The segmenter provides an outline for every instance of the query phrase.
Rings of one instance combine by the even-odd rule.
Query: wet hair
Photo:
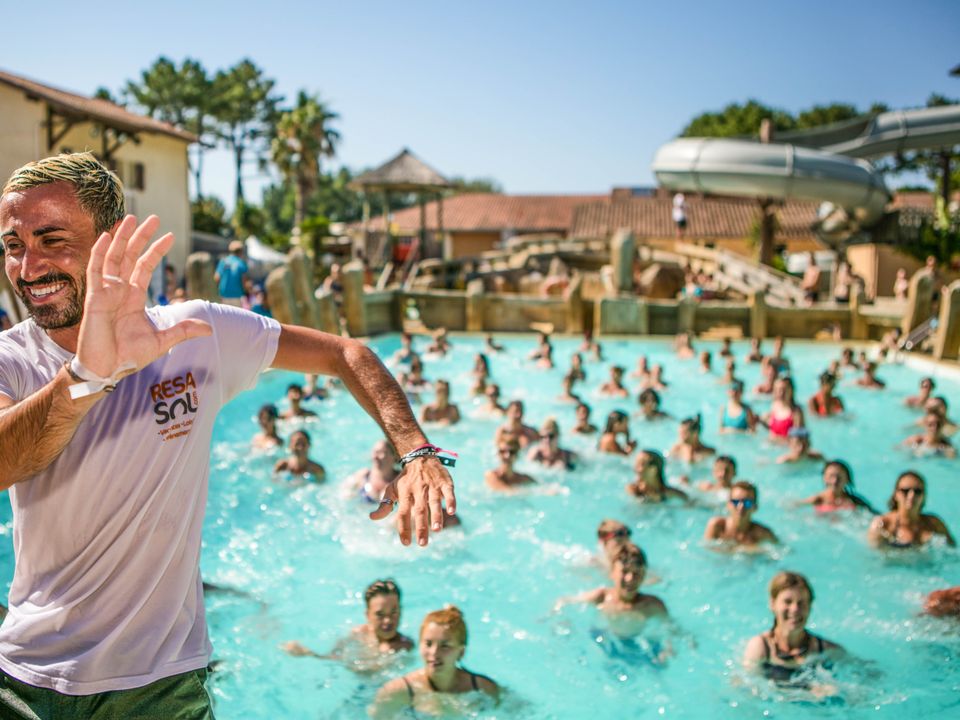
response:
[[[476,360],[479,360],[483,367],[484,373],[488,375],[490,372],[488,359],[484,353],[477,353]]]
[[[855,489],[852,471],[847,463],[838,459],[826,462],[821,473],[825,474],[830,467],[836,467],[846,476],[847,480],[842,493],[853,502],[855,506],[861,507],[876,515],[876,512],[870,504]]]
[[[781,571],[774,576],[769,585],[769,593],[771,601],[775,600],[783,592],[789,589],[798,588],[804,588],[808,593],[812,604],[814,597],[814,593],[812,587],[806,577],[798,573],[787,571]]]
[[[609,413],[607,417],[605,427],[603,433],[613,433],[615,425],[622,420],[627,420],[628,416],[622,411],[618,410],[614,410]]]
[[[462,612],[455,606],[451,605],[447,605],[444,609],[428,613],[423,620],[420,631],[421,637],[428,624],[432,623],[451,630],[454,634],[457,641],[463,646],[467,646],[467,628],[463,618]]]
[[[435,384],[436,389],[438,390],[442,387],[446,389],[449,393],[450,385],[449,381],[442,379],[438,379]]]
[[[623,375],[625,369],[621,366],[615,365],[610,367],[611,375],[616,374]]]
[[[755,502],[758,502],[758,491],[756,486],[751,482],[743,480],[740,480],[733,483],[730,487],[730,494],[732,495],[733,490],[738,489],[742,490],[751,494]]]
[[[591,411],[591,407],[587,404],[581,401],[577,403],[576,410],[579,410],[581,407],[586,409],[588,414],[589,415]]]
[[[936,387],[935,380],[931,377],[927,376],[922,378],[920,382],[920,387],[925,383],[929,384],[931,390]]]
[[[65,153],[28,163],[15,171],[7,181],[0,196],[5,195],[9,192],[24,191],[43,185],[61,182],[72,184],[79,205],[93,220],[94,229],[98,235],[109,230],[125,216],[125,202],[122,181],[90,152],[77,153]]]
[[[292,390],[297,390],[302,396],[303,392],[303,385],[296,383],[290,383],[287,388],[287,394]]]
[[[702,419],[699,413],[697,415],[683,420],[681,422],[681,427],[697,432],[700,432],[702,425]]]
[[[650,460],[651,465],[656,468],[659,482],[665,487],[667,486],[664,468],[665,468],[665,461],[663,456],[659,451],[652,449],[644,449],[640,451],[640,455],[646,455]]]
[[[826,371],[819,375],[819,382],[821,385],[832,384],[836,382],[836,377],[832,372]]]
[[[912,477],[917,479],[920,483],[924,490],[924,494],[921,503],[921,511],[926,499],[926,482],[922,476],[917,472],[912,470],[908,470],[903,472],[899,475],[895,484],[894,489],[888,501],[888,506],[889,510],[894,511],[898,509],[898,502],[897,498],[899,485],[902,480],[907,477]]]
[[[660,404],[660,399],[659,395],[655,390],[651,388],[647,388],[640,393],[638,400],[639,400],[639,404],[644,405],[651,397],[658,408]]]
[[[611,564],[619,563],[623,565],[638,565],[642,567],[647,567],[647,560],[645,555],[641,548],[632,543],[625,543],[619,550],[613,559]]]
[[[524,411],[524,405],[522,400],[511,400],[507,406],[507,410],[512,409],[510,408],[516,407],[520,409],[521,413]]]
[[[738,379],[733,379],[728,387],[728,389],[735,392],[742,393],[744,389],[744,382]]]
[[[512,434],[506,434],[500,441],[497,449],[499,453],[500,448],[507,447],[513,455],[519,452],[520,446],[518,438]]]
[[[500,388],[498,384],[494,383],[491,383],[485,386],[485,394],[499,397],[500,393]]]
[[[298,429],[291,433],[290,437],[291,441],[296,435],[301,435],[307,440],[308,444],[312,445],[312,440],[308,432],[302,429]]]
[[[722,462],[730,465],[736,474],[737,466],[735,459],[732,456],[726,455],[721,455],[716,457],[714,463],[718,463]]]
[[[554,416],[549,416],[543,423],[542,428],[543,430],[552,431],[555,436],[559,437],[560,430],[558,422]]]
[[[273,419],[278,419],[278,412],[276,408],[273,404],[268,404],[261,405],[257,415],[259,421],[265,415]]]
[[[398,586],[393,579],[379,579],[371,583],[366,589],[364,593],[365,606],[369,607],[370,603],[374,597],[381,595],[395,595],[399,601],[401,598],[401,592]]]

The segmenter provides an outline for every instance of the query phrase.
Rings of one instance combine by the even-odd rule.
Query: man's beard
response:
[[[68,275],[59,273],[51,273],[29,283],[24,282],[21,278],[17,280],[18,295],[36,324],[44,330],[56,330],[75,326],[80,323],[83,313],[83,299],[86,291],[85,276],[81,275],[79,289],[73,278]],[[34,305],[26,288],[33,286],[42,286],[59,282],[63,282],[67,285],[65,297],[58,303]]]

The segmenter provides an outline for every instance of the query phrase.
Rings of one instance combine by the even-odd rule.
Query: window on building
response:
[[[129,187],[132,189],[141,191],[145,189],[145,167],[143,163],[137,162],[131,164],[131,175],[129,183]]]

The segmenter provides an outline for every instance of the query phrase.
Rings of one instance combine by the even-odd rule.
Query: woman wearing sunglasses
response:
[[[899,548],[912,548],[919,547],[927,543],[936,536],[942,536],[948,545],[955,546],[954,539],[941,519],[935,515],[922,513],[926,498],[926,483],[920,475],[913,471],[906,471],[898,477],[894,491],[888,503],[890,511],[876,518],[868,530],[868,541],[876,547]]]
[[[769,528],[751,520],[758,507],[758,496],[756,487],[751,482],[737,481],[731,487],[727,507],[728,515],[715,517],[708,522],[704,536],[705,540],[713,542],[719,541],[739,549],[754,547],[764,542],[777,543],[777,537]]]
[[[555,418],[550,417],[544,423],[540,431],[539,440],[530,450],[528,454],[528,460],[539,463],[549,468],[572,470],[575,466],[576,454],[559,446],[559,427]]]

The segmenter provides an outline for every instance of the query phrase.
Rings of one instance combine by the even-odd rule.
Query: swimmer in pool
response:
[[[854,358],[854,352],[852,348],[847,347],[842,349],[841,353],[840,364],[840,368],[849,368],[858,369],[858,366]]]
[[[747,670],[759,673],[776,683],[791,684],[806,668],[828,666],[829,661],[843,656],[844,651],[842,647],[810,632],[806,628],[814,597],[811,586],[804,576],[790,572],[779,572],[772,580],[769,587],[770,607],[774,617],[772,628],[750,639],[745,650],[743,662]],[[812,686],[808,682],[804,685],[817,696],[834,695],[837,690],[829,686]]]
[[[651,370],[649,365],[647,356],[643,355],[640,355],[637,362],[637,366],[633,372],[631,372],[630,377],[642,380],[646,378],[650,373]]]
[[[778,543],[777,537],[769,528],[752,520],[752,516],[758,508],[758,495],[756,487],[751,483],[743,480],[732,483],[727,504],[728,515],[714,517],[707,524],[704,535],[704,540],[712,542],[720,541],[728,547],[739,549],[755,548],[761,543]]]
[[[776,441],[786,441],[789,437],[790,430],[795,427],[803,427],[805,423],[802,408],[794,401],[794,387],[792,379],[788,377],[777,377],[773,384],[773,396],[770,408],[762,417],[761,421],[769,430],[770,439]]]
[[[736,473],[736,461],[730,456],[723,455],[716,457],[713,464],[712,471],[713,481],[702,481],[696,486],[699,490],[707,492],[719,492],[728,493],[732,486]]]
[[[692,343],[691,334],[687,332],[682,332],[677,335],[674,342],[676,355],[681,359],[689,359],[695,357],[695,351]]]
[[[842,413],[845,409],[841,398],[833,394],[837,379],[835,375],[829,372],[823,372],[819,377],[819,390],[808,400],[808,408],[811,414],[822,417],[826,417]]]
[[[505,347],[495,341],[493,335],[488,333],[485,337],[484,348],[486,353],[495,354],[505,352]]]
[[[502,416],[506,414],[506,407],[500,405],[499,401],[501,392],[498,384],[488,384],[484,392],[485,401],[481,408],[486,414]]]
[[[921,547],[937,536],[943,537],[948,545],[954,547],[956,542],[944,523],[938,516],[922,513],[926,500],[926,482],[916,471],[905,471],[898,477],[893,494],[888,502],[889,512],[875,518],[868,532],[868,540],[874,547],[903,549]]]
[[[414,355],[411,361],[409,372],[407,375],[407,381],[406,388],[409,392],[418,393],[429,391],[432,387],[430,382],[425,379],[423,375],[423,363],[419,356]]]
[[[960,586],[933,591],[926,598],[924,604],[924,612],[929,615],[937,617],[951,617],[956,618],[960,617]]]
[[[732,357],[727,357],[724,363],[724,373],[718,381],[719,384],[728,385],[736,381],[736,360]]]
[[[289,473],[292,479],[300,476],[315,483],[322,483],[325,479],[325,471],[322,465],[311,460],[308,456],[311,444],[310,434],[303,430],[296,430],[290,436],[288,444],[291,455],[276,462],[274,469],[274,474],[283,473]]]
[[[369,674],[384,670],[392,665],[414,646],[412,639],[399,632],[401,613],[401,591],[393,579],[376,580],[368,586],[364,593],[366,623],[354,628],[350,635],[338,641],[328,654],[319,654],[296,641],[291,641],[281,645],[281,649],[296,657],[309,657],[343,662],[347,669],[360,674]]]
[[[490,378],[490,371],[488,359],[484,353],[477,353],[474,357],[474,364],[471,373],[474,378],[483,377],[485,380]]]
[[[764,357],[760,363],[760,368],[761,380],[753,389],[754,394],[765,395],[769,395],[773,393],[775,382],[779,378],[779,373],[769,357]]]
[[[440,379],[435,384],[435,402],[424,406],[421,413],[421,423],[434,423],[448,425],[456,424],[461,418],[457,405],[449,402],[450,387],[448,381]]]
[[[650,387],[641,391],[638,398],[640,409],[639,416],[646,421],[654,421],[669,418],[668,414],[660,409],[660,397],[658,393]]]
[[[580,346],[578,351],[582,353],[590,353],[595,361],[602,361],[602,348],[599,342],[594,339],[591,331],[587,330],[584,334],[584,338]]]
[[[611,519],[605,519],[598,525],[597,536],[601,551],[602,562],[608,569],[612,569],[613,562],[622,548],[630,542],[631,530],[622,522]]]
[[[315,417],[316,413],[300,406],[304,396],[302,386],[294,383],[288,386],[286,395],[290,404],[289,408],[282,413],[281,417],[285,419],[291,419],[301,417]]]
[[[659,504],[671,499],[676,499],[687,503],[689,499],[685,492],[667,485],[664,467],[664,457],[658,452],[651,449],[645,449],[638,453],[634,462],[635,477],[634,481],[626,486],[626,492],[642,502],[652,504]]]
[[[479,691],[497,702],[501,691],[496,682],[485,676],[468,671],[460,666],[467,644],[467,630],[461,611],[452,605],[442,610],[431,612],[425,617],[421,627],[418,648],[425,667],[388,682],[377,693],[369,714],[376,719],[392,719],[402,716],[408,707],[418,716],[463,716],[463,705],[456,702],[453,696]]]
[[[575,411],[576,415],[576,423],[570,432],[580,434],[592,434],[597,432],[598,428],[590,422],[590,418],[591,408],[586,403],[580,402],[577,406]]]
[[[571,366],[568,375],[572,376],[575,382],[584,381],[586,380],[586,374],[583,366],[582,355],[578,351],[571,356]]]
[[[721,434],[745,432],[754,432],[759,421],[757,416],[749,405],[742,400],[744,386],[741,380],[733,380],[728,386],[727,392],[728,398],[721,409],[720,416],[719,429]]]
[[[398,459],[391,445],[385,440],[379,440],[374,444],[371,454],[371,465],[357,471],[347,478],[344,484],[350,496],[359,497],[362,502],[379,507],[387,487],[399,477]]]
[[[527,456],[528,460],[539,463],[549,468],[570,470],[574,469],[577,458],[576,454],[559,446],[560,428],[555,418],[551,417],[544,422],[540,432],[540,440],[530,448]]]
[[[630,394],[623,384],[623,379],[624,369],[620,366],[610,366],[610,379],[601,385],[599,389],[600,394],[615,397],[626,397]]]
[[[923,419],[924,432],[912,435],[904,440],[902,444],[918,452],[933,454],[952,459],[956,457],[956,451],[951,442],[945,435],[943,431],[944,425],[943,417],[934,413],[928,413]]]
[[[856,380],[856,385],[871,389],[884,389],[886,385],[885,382],[876,377],[875,373],[877,366],[876,362],[868,360],[863,368],[863,375]]]
[[[744,360],[749,363],[758,363],[762,361],[763,357],[760,338],[752,337],[750,343],[750,349]]]
[[[401,348],[394,353],[391,360],[396,364],[410,364],[415,356],[417,358],[417,354],[413,349],[413,339],[411,333],[403,332],[401,335]]]
[[[811,448],[810,430],[805,427],[793,427],[788,431],[787,451],[778,457],[776,461],[779,464],[792,463],[807,460],[823,460],[824,458],[820,452]]]
[[[628,416],[623,411],[615,410],[608,414],[605,426],[598,443],[598,449],[602,452],[623,455],[630,455],[636,447],[636,441],[630,439]],[[619,435],[623,435],[625,439],[623,445],[619,441]]]
[[[518,472],[513,469],[520,447],[518,443],[514,437],[507,437],[499,442],[497,451],[500,465],[495,469],[486,472],[484,478],[488,488],[498,492],[511,492],[523,487],[537,484],[531,476]]]
[[[643,622],[649,619],[668,616],[667,609],[661,599],[655,596],[639,592],[647,571],[647,561],[642,549],[631,543],[624,543],[613,560],[611,569],[612,587],[601,587],[573,597],[559,600],[554,609],[559,609],[568,604],[593,604],[612,619],[616,617],[619,621],[616,628],[624,635],[635,635],[641,631]]]
[[[649,375],[641,381],[641,389],[651,389],[661,391],[666,390],[668,384],[663,378],[663,367],[659,364],[654,364]]]
[[[498,448],[504,439],[512,437],[517,441],[520,447],[525,447],[529,444],[539,439],[539,432],[533,427],[523,423],[524,405],[521,400],[513,400],[508,404],[506,412],[506,422],[497,428],[494,438],[494,443]]]
[[[712,372],[712,356],[710,352],[705,350],[700,353],[699,358],[699,369],[702,374],[707,374]]]
[[[433,334],[433,338],[431,343],[426,349],[425,353],[431,353],[443,356],[452,349],[448,339],[447,331],[445,327],[439,327]]]
[[[932,377],[925,377],[920,380],[919,387],[919,391],[917,395],[909,396],[905,399],[904,404],[909,407],[918,408],[923,408],[932,395],[932,392],[935,387],[935,383]]]
[[[563,377],[561,385],[562,389],[562,393],[558,396],[557,401],[565,403],[577,403],[581,402],[580,397],[573,393],[573,388],[575,381],[574,376],[570,373],[569,373]]]
[[[701,426],[701,418],[699,414],[694,417],[684,419],[680,424],[678,430],[679,438],[668,453],[671,459],[676,459],[688,463],[694,463],[704,459],[709,456],[715,454],[715,449],[702,443],[700,436]]]
[[[777,336],[774,340],[772,353],[769,357],[771,363],[775,368],[779,374],[788,373],[790,369],[790,362],[783,354],[785,342],[783,336]]]
[[[720,351],[718,353],[719,356],[725,358],[733,358],[732,341],[730,337],[726,337],[722,339],[722,343]]]
[[[314,399],[323,400],[329,398],[329,391],[319,383],[317,374],[308,374],[305,375],[305,384],[303,390],[303,399]]]
[[[825,463],[822,474],[824,489],[816,494],[797,503],[801,505],[812,505],[815,511],[819,513],[828,513],[861,509],[876,514],[870,504],[857,493],[854,488],[852,474],[848,465],[839,459]]]
[[[936,396],[928,400],[924,407],[925,414],[932,413],[940,416],[943,420],[943,424],[942,431],[944,435],[950,436],[956,433],[958,428],[957,424],[948,418],[948,404],[946,398],[942,396]],[[924,426],[924,416],[917,420],[917,425]]]
[[[553,350],[548,333],[540,332],[538,346],[528,355],[528,359],[537,361],[537,367],[548,368],[553,368],[552,354]]]
[[[259,409],[257,418],[261,431],[255,435],[252,441],[253,447],[259,449],[271,449],[277,447],[282,446],[283,442],[276,430],[276,424],[278,417],[278,413],[276,407],[271,404],[265,404]]]

